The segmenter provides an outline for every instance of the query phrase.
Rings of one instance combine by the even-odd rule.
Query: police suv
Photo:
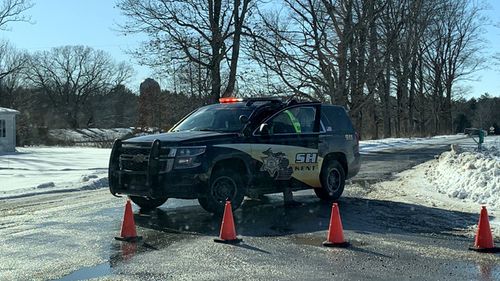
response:
[[[128,195],[134,203],[145,209],[155,208],[165,203],[168,198],[197,199],[204,209],[213,213],[222,213],[226,200],[231,200],[234,210],[241,205],[245,196],[254,197],[265,194],[281,192],[286,188],[294,191],[312,188],[319,198],[325,200],[337,200],[343,192],[345,180],[356,175],[360,168],[359,137],[343,107],[312,102],[285,101],[274,98],[221,98],[220,103],[202,107],[190,113],[180,121],[167,133],[137,137],[125,140],[116,140],[112,149],[109,165],[109,178],[110,192],[114,195]]]

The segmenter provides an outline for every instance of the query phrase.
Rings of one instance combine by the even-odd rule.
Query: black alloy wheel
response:
[[[326,162],[323,166],[320,178],[321,182],[322,188],[315,188],[314,190],[318,198],[328,201],[332,201],[336,200],[340,197],[343,192],[345,184],[345,172],[343,167],[337,160],[333,159]]]

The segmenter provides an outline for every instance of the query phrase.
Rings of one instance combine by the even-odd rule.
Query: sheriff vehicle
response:
[[[110,192],[114,195],[128,195],[133,202],[144,209],[152,209],[164,204],[168,198],[197,199],[202,207],[209,212],[222,213],[226,200],[231,200],[234,210],[241,205],[245,196],[254,197],[265,194],[281,192],[286,188],[293,191],[312,188],[319,198],[325,200],[337,200],[344,190],[345,180],[356,175],[360,169],[359,138],[344,108],[339,106],[310,102],[285,101],[275,98],[221,98],[220,103],[202,107],[190,113],[180,121],[167,133],[137,137],[125,140],[116,140],[112,149],[109,165],[109,178]]]

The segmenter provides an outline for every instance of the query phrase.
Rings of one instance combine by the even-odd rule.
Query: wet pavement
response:
[[[222,245],[213,243],[213,238],[217,236],[221,218],[207,214],[197,206],[188,206],[175,209],[161,208],[146,215],[136,211],[135,218],[143,240],[136,244],[110,240],[109,262],[74,272],[59,280],[82,280],[93,277],[105,277],[114,280],[130,279],[163,280],[169,279],[182,280],[244,279],[249,280],[287,279],[304,280],[322,280],[334,277],[342,279],[401,280],[497,280],[500,275],[500,258],[496,255],[483,255],[467,250],[471,238],[456,234],[459,229],[476,223],[478,215],[393,202],[348,197],[339,201],[346,238],[351,242],[351,247],[344,249],[331,249],[320,246],[326,237],[331,205],[319,203],[312,195],[301,195],[296,198],[305,204],[300,208],[284,209],[278,197],[272,197],[266,202],[249,202],[234,213],[239,237],[243,239],[243,243],[238,245]]]
[[[134,208],[134,215],[138,232],[143,238],[139,243],[120,242],[113,239],[119,233],[124,201],[113,197],[105,190],[48,195],[0,201],[0,280],[232,280],[416,280],[500,280],[500,256],[496,254],[481,254],[467,250],[473,239],[464,231],[477,223],[477,214],[467,213],[398,202],[362,198],[363,191],[369,191],[373,182],[391,178],[393,174],[430,159],[449,146],[430,146],[420,149],[376,152],[363,155],[363,168],[359,175],[346,188],[346,194],[339,202],[345,236],[351,243],[351,247],[344,249],[322,247],[328,227],[331,205],[318,200],[311,191],[297,192],[296,199],[304,204],[296,208],[283,208],[282,195],[270,195],[260,200],[247,200],[234,214],[238,235],[244,242],[237,245],[218,244],[212,241],[219,234],[220,218],[206,212],[192,200],[170,200],[161,208],[148,212]]]

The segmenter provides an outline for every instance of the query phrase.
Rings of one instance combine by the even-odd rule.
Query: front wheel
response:
[[[239,172],[229,169],[219,168],[211,175],[210,184],[207,191],[202,196],[198,198],[200,204],[207,212],[218,214],[223,214],[226,200],[230,200],[233,211],[242,205],[245,193],[242,177],[237,173]]]
[[[336,160],[329,160],[323,167],[321,174],[321,179],[322,188],[315,188],[314,190],[318,198],[323,200],[330,201],[336,200],[340,197],[343,192],[345,184],[345,172],[343,166]]]
[[[154,209],[164,204],[167,200],[167,198],[154,198],[143,197],[133,196],[129,196],[129,197],[132,201],[133,202],[141,208],[141,209],[150,210]]]

